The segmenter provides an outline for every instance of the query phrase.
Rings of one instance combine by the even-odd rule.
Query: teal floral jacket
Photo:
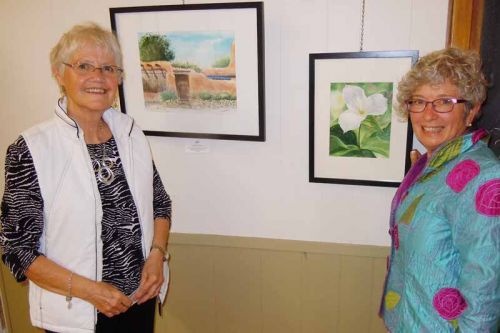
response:
[[[380,311],[386,326],[393,333],[430,332],[497,332],[500,314],[500,161],[481,139],[486,136],[486,131],[478,130],[455,139],[436,150],[430,157],[423,155],[407,174],[396,194],[392,204],[390,233],[392,237],[392,248],[388,263],[388,270]]]

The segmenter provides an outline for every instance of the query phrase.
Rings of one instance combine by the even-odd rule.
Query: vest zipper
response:
[[[94,267],[95,269],[94,276],[94,280],[97,281],[98,279],[98,231],[97,204],[96,206],[97,198],[95,188],[97,185],[96,183],[95,186],[92,186],[93,190],[94,202],[94,241],[95,259],[95,263]],[[89,166],[92,164],[84,138],[84,134],[83,131],[79,138],[81,145],[81,149],[84,150],[84,153],[88,158],[87,168],[90,175],[90,180],[93,184],[93,180],[95,180],[95,175],[93,171]],[[94,333],[96,328],[97,320],[97,310],[94,306]]]

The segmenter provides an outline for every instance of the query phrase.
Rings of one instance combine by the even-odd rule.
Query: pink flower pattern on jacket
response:
[[[487,216],[500,216],[500,178],[496,178],[489,181],[481,185],[477,192],[475,197],[476,205],[476,210],[480,213]]]
[[[393,234],[392,236],[394,240],[394,245],[396,250],[400,249],[399,248],[399,236],[398,225],[396,224],[393,229]]]
[[[468,183],[480,173],[480,167],[474,160],[468,159],[461,162],[454,167],[448,174],[446,179],[446,183],[454,192],[458,193],[462,191]]]
[[[486,130],[482,129],[479,129],[473,133],[472,138],[472,143],[474,144],[476,143],[486,135],[488,135],[487,134]]]
[[[454,288],[441,288],[435,295],[433,299],[433,305],[441,317],[447,320],[452,320],[457,318],[467,308],[467,304],[465,300],[459,290]]]

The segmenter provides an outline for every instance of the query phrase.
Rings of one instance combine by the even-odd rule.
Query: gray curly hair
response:
[[[408,72],[407,72],[398,85],[398,95],[397,97],[399,113],[405,117],[408,116],[405,103],[412,95],[416,89],[426,84],[435,85],[449,82],[457,87],[461,95],[460,97],[470,102],[465,104],[467,112],[473,106],[482,104],[486,98],[486,90],[487,83],[481,69],[481,60],[478,54],[474,51],[455,48],[448,48],[435,51],[419,59],[415,66]]]

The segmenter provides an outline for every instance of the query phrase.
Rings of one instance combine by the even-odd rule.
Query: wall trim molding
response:
[[[1,302],[0,306],[2,306],[2,311],[3,319],[5,322],[6,327],[4,328],[9,332],[13,332],[11,326],[11,321],[9,309],[5,293],[6,288],[3,277],[4,271],[7,271],[8,275],[10,273],[4,264],[1,264],[0,271],[0,302]]]
[[[456,47],[467,49],[471,49],[480,52],[481,48],[481,39],[484,10],[484,0],[450,0],[449,2],[447,46]]]
[[[335,243],[289,240],[250,237],[230,236],[203,234],[177,233],[171,233],[169,240],[169,244],[179,246],[202,246],[238,248],[261,250],[283,251],[325,254],[335,254],[349,256],[380,258],[384,258],[390,253],[390,247],[381,246]]]

